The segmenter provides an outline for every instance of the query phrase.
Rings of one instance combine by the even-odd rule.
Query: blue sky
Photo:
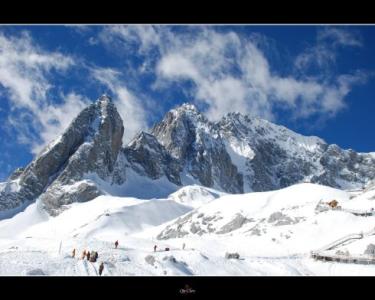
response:
[[[105,92],[112,96],[124,121],[125,130],[124,144],[140,130],[145,130],[161,119],[167,110],[185,102],[193,102],[210,120],[217,120],[227,112],[237,111],[266,119],[306,135],[316,135],[345,149],[351,148],[360,152],[375,152],[374,126],[373,121],[375,86],[374,82],[375,60],[375,27],[366,26],[138,26],[111,25],[107,26],[0,26],[0,180],[4,180],[16,167],[25,166],[47,144],[62,132],[82,109]]]

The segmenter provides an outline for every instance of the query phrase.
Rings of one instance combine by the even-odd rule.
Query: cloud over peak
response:
[[[316,48],[308,50],[297,57],[295,61],[300,70],[299,76],[293,73],[282,76],[273,69],[271,64],[254,39],[232,31],[223,32],[207,27],[192,28],[185,32],[174,31],[169,28],[145,26],[106,27],[106,36],[112,40],[116,39],[121,44],[128,45],[128,43],[140,50],[147,64],[152,66],[156,77],[154,87],[158,89],[168,89],[172,83],[181,82],[191,82],[194,86],[188,92],[196,103],[204,104],[207,108],[206,114],[211,119],[217,119],[229,111],[240,111],[259,116],[271,120],[276,119],[275,108],[280,107],[291,114],[292,118],[307,118],[313,115],[325,114],[329,116],[333,116],[345,107],[345,97],[354,84],[363,83],[363,73],[358,78],[356,73],[345,75],[337,74],[324,77],[311,77],[303,69],[314,59],[321,68],[326,61],[335,61],[335,53],[319,44]],[[324,29],[318,33],[317,40],[321,43],[334,39],[334,44],[344,46],[360,46],[360,41],[344,31],[336,29]],[[350,76],[352,80],[343,80],[343,76]]]
[[[61,104],[55,104],[48,98],[48,93],[52,86],[52,84],[49,79],[53,71],[63,73],[74,65],[74,60],[70,57],[58,52],[51,52],[44,50],[34,42],[32,38],[27,32],[23,31],[19,35],[7,36],[0,31],[0,85],[5,89],[10,109],[8,116],[8,121],[5,126],[8,132],[14,131],[19,142],[30,146],[33,153],[37,153],[42,147],[63,130],[75,115],[83,106],[88,101],[84,101],[73,94],[68,95]]]
[[[283,60],[276,40],[270,40],[267,36],[247,30],[238,30],[234,27],[206,26],[185,26],[116,25],[112,26],[74,26],[69,32],[83,40],[88,53],[73,53],[50,50],[40,46],[29,32],[23,31],[16,35],[10,35],[0,32],[0,88],[0,97],[7,100],[10,108],[5,126],[9,133],[16,133],[18,142],[27,145],[32,153],[36,153],[65,129],[74,117],[100,93],[105,91],[111,94],[125,123],[124,144],[138,132],[145,129],[155,120],[155,115],[161,115],[169,108],[168,104],[175,105],[179,102],[192,101],[203,110],[209,119],[216,120],[229,112],[241,112],[278,122],[280,111],[292,120],[307,119],[315,116],[319,119],[333,117],[347,107],[346,98],[354,86],[365,83],[369,74],[357,70],[344,74],[339,74],[333,70],[338,58],[338,52],[345,48],[360,49],[363,45],[362,37],[357,32],[334,27],[321,27],[317,32],[314,43],[284,62],[292,67],[281,72],[275,65],[274,55]],[[65,81],[77,81],[76,85],[69,82],[65,85]],[[160,106],[160,100],[168,103]]]

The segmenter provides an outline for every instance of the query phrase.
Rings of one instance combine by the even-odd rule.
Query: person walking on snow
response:
[[[154,252],[156,252],[157,247],[158,246],[154,245]]]
[[[84,260],[86,256],[86,250],[84,250],[82,254],[82,258],[81,256],[82,260]]]
[[[185,243],[183,243],[182,248],[184,251],[185,247]]]
[[[118,240],[116,240],[115,245],[116,250],[119,244]]]
[[[104,264],[102,261],[99,267],[99,274],[101,277],[104,268]]]
[[[90,251],[87,251],[87,260],[90,261]]]
[[[76,249],[74,248],[72,252],[72,258],[74,258],[75,257]]]

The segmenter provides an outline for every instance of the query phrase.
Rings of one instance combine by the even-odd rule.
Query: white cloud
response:
[[[97,46],[95,45],[99,44],[99,42],[96,38],[92,36],[92,37],[89,38],[88,43],[92,46]]]
[[[61,95],[61,98],[65,100],[63,103],[58,105],[52,104],[46,107],[37,114],[38,119],[40,122],[40,129],[39,136],[42,142],[43,143],[33,142],[32,145],[32,152],[35,154],[39,153],[47,143],[55,139],[62,134],[64,130],[68,127],[75,117],[86,107],[90,104],[90,100],[80,95],[78,95],[72,92],[67,95]]]
[[[335,27],[325,27],[325,28],[319,31],[318,32],[317,38],[318,42],[328,42],[333,46],[339,46],[339,45],[343,46],[362,47],[362,43],[361,36],[358,34],[352,31],[350,31]]]
[[[130,140],[139,130],[147,128],[147,113],[152,113],[149,99],[137,89],[139,81],[130,82],[128,75],[132,78],[145,73],[153,73],[156,77],[153,87],[160,90],[169,89],[172,82],[180,83],[187,80],[193,83],[193,87],[186,94],[191,95],[194,102],[207,108],[206,113],[209,118],[215,120],[230,111],[237,111],[262,117],[271,120],[276,120],[275,107],[280,107],[291,113],[292,118],[307,118],[313,115],[332,117],[346,106],[345,99],[355,84],[362,84],[366,79],[366,74],[360,73],[328,76],[324,71],[322,77],[307,77],[304,68],[313,65],[322,68],[336,62],[336,50],[340,47],[362,47],[362,40],[358,35],[342,29],[329,27],[318,31],[316,45],[307,49],[295,58],[295,64],[300,74],[279,75],[273,68],[260,46],[267,45],[267,39],[260,35],[247,36],[229,31],[217,31],[209,27],[188,27],[179,33],[166,26],[106,26],[98,36],[94,36],[91,27],[74,26],[73,29],[85,36],[90,44],[104,43],[108,49],[114,49],[126,56],[129,50],[134,51],[142,60],[137,69],[120,70],[111,68],[90,67],[84,62],[80,66],[91,72],[93,78],[110,90],[125,126],[124,143]],[[58,104],[49,98],[49,92],[53,86],[51,79],[54,72],[62,74],[76,65],[77,59],[59,52],[47,51],[36,44],[26,31],[16,36],[8,36],[0,32],[0,93],[6,95],[10,102],[11,111],[8,118],[7,126],[17,131],[17,138],[19,142],[29,145],[33,153],[37,153],[41,148],[61,133],[71,121],[90,101],[77,93],[60,93]]]
[[[65,27],[67,27],[71,29],[77,33],[81,35],[86,35],[84,34],[90,33],[93,27],[92,25],[73,24],[68,24],[70,25],[65,25]]]
[[[54,104],[49,100],[48,93],[51,87],[51,83],[48,79],[52,71],[64,72],[73,66],[73,59],[58,52],[47,52],[34,43],[30,35],[26,32],[22,32],[19,36],[6,36],[0,32],[0,86],[4,88],[8,96],[10,103],[10,111],[8,117],[7,124],[8,130],[15,130],[18,142],[26,144],[31,148],[31,152],[35,154],[44,146],[64,130],[70,122],[89,101],[73,93],[66,95],[61,94],[62,102],[59,104]]]
[[[45,74],[53,70],[61,71],[65,70],[73,64],[72,59],[59,53],[46,53],[33,44],[31,37],[25,31],[18,37],[7,37],[0,32],[0,84],[10,91],[11,99],[13,103],[16,107],[28,108],[34,111],[38,109],[38,104],[45,99],[47,91],[50,87],[48,82],[45,78]]]
[[[117,50],[129,49],[130,45],[143,56],[149,69],[153,66],[157,78],[153,86],[157,89],[168,89],[172,82],[190,81],[194,83],[194,88],[189,90],[194,102],[206,104],[207,109],[206,113],[209,118],[214,120],[231,111],[238,111],[262,117],[271,120],[275,119],[275,107],[281,107],[290,113],[293,118],[307,118],[315,114],[326,115],[331,117],[345,107],[345,98],[354,84],[362,83],[364,76],[352,75],[352,80],[343,81],[341,76],[325,77],[326,73],[319,77],[308,77],[302,69],[313,62],[320,67],[326,66],[327,62],[334,63],[336,59],[336,53],[325,45],[329,42],[335,46],[361,46],[360,39],[353,34],[340,29],[326,28],[318,32],[317,40],[319,44],[313,48],[308,49],[296,58],[295,64],[300,70],[299,76],[292,74],[282,76],[277,74],[260,48],[258,44],[267,44],[266,40],[258,35],[245,36],[231,31],[227,32],[220,32],[208,27],[200,27],[190,28],[182,33],[173,33],[170,27],[142,25],[144,26],[122,26],[108,27],[101,33],[101,41],[110,46],[117,45]]]
[[[157,72],[162,74],[169,78],[177,80],[182,79],[190,79],[199,80],[201,79],[201,75],[193,62],[188,58],[181,54],[177,53],[172,53],[174,54],[169,54],[163,57],[162,58],[157,66]]]
[[[337,55],[337,51],[339,47],[362,47],[361,35],[354,33],[356,32],[333,27],[324,27],[323,29],[319,29],[317,33],[316,42],[313,46],[306,48],[305,51],[298,55],[295,60],[295,67],[300,70],[307,69],[311,67],[317,66],[318,68],[325,69],[336,63]]]
[[[235,33],[222,34],[206,29],[203,34],[197,35],[195,40],[185,44],[181,41],[177,42],[178,47],[170,47],[169,51],[161,57],[156,69],[160,79],[174,80],[189,79],[195,83],[196,87],[195,100],[209,105],[207,113],[211,119],[217,119],[229,111],[236,111],[245,112],[272,120],[275,118],[273,110],[276,103],[292,111],[295,118],[308,117],[312,114],[318,113],[323,114],[327,113],[333,115],[344,107],[344,98],[347,93],[343,91],[343,84],[339,82],[330,84],[312,79],[299,79],[292,76],[282,77],[273,72],[268,61],[261,51],[255,46],[251,40],[242,39]],[[352,81],[345,84],[346,89],[350,89],[356,81]],[[233,72],[237,68],[237,75]]]
[[[64,72],[70,68],[75,67],[77,60],[57,52],[49,52],[42,49],[34,42],[29,34],[25,32],[20,35],[8,37],[0,33],[0,84],[4,89],[10,101],[11,112],[9,112],[6,127],[9,132],[15,131],[18,142],[29,146],[32,153],[36,154],[42,150],[44,146],[60,135],[83,108],[87,106],[91,101],[85,97],[73,92],[58,95],[59,101],[49,99],[49,91],[52,86],[52,71]],[[112,92],[117,108],[125,123],[124,143],[130,140],[138,131],[147,127],[145,112],[139,99],[132,94],[120,80],[121,73],[113,69],[108,68],[90,67],[83,60],[80,66],[88,70],[95,79],[106,87]],[[86,27],[76,26],[75,29],[86,31]]]
[[[159,33],[162,29],[150,25],[148,26],[142,26],[132,25],[124,26],[116,25],[114,26],[108,26],[103,29],[99,34],[98,39],[102,41],[106,45],[109,47],[113,47],[115,44],[120,43],[120,47],[124,48],[133,45],[139,46],[138,47],[139,54],[145,54],[155,46],[162,44],[161,37]]]
[[[12,170],[12,166],[8,163],[4,161],[0,161],[0,182],[5,181],[6,181],[7,178]]]
[[[295,61],[295,65],[297,69],[302,70],[310,67],[315,65],[321,68],[334,64],[336,61],[336,56],[335,52],[331,50],[331,49],[324,45],[318,45],[307,49],[302,53],[296,57]]]
[[[94,78],[106,86],[111,92],[115,104],[119,113],[123,120],[125,129],[124,130],[123,143],[126,144],[141,130],[145,130],[147,127],[146,116],[146,112],[139,98],[138,98],[129,91],[119,76],[122,74],[118,71],[111,68],[102,68],[96,67],[91,69],[91,73]]]

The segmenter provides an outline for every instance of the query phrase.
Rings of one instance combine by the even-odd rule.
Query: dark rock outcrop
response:
[[[124,148],[124,154],[128,162],[136,172],[142,175],[153,179],[157,179],[163,176],[167,176],[168,180],[177,185],[181,185],[180,173],[182,170],[178,160],[169,154],[153,135],[148,134],[142,131],[128,146]]]
[[[193,105],[185,104],[180,107],[167,113],[165,118],[151,130],[152,134],[178,162],[180,170],[185,170],[202,185],[208,187],[215,187],[233,193],[239,193],[243,192],[243,175],[239,173],[237,167],[233,164],[223,141],[213,129],[213,124],[206,119]]]
[[[25,202],[34,200],[40,196],[47,210],[51,213],[62,205],[75,201],[78,195],[74,196],[68,186],[83,179],[84,174],[94,173],[103,180],[107,180],[114,168],[122,143],[122,137],[124,129],[121,118],[110,98],[104,95],[80,113],[61,136],[51,143],[22,171],[12,175],[8,184],[12,184],[13,177],[18,180],[16,188],[9,192],[0,192],[0,211],[14,208]],[[92,185],[86,184],[80,186],[76,191],[87,200],[101,193]]]

